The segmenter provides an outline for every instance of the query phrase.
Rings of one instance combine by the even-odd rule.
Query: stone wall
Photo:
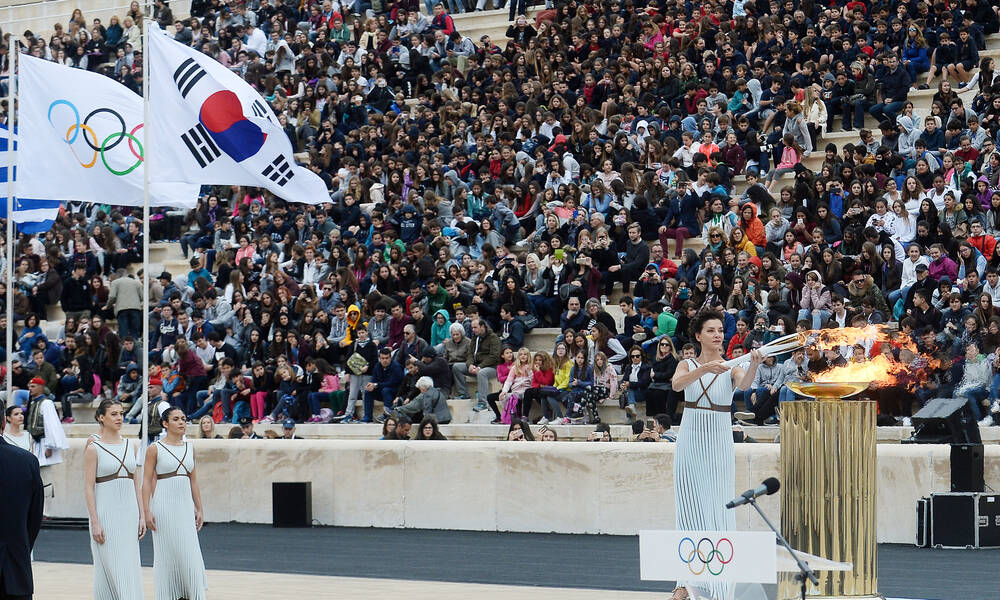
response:
[[[46,38],[53,34],[55,23],[61,24],[66,32],[69,18],[75,9],[80,8],[87,24],[89,30],[95,18],[100,18],[102,23],[107,26],[112,15],[118,15],[120,22],[128,12],[132,0],[46,0],[30,2],[22,0],[0,0],[0,25],[5,33],[13,33],[20,37],[27,29]],[[190,0],[174,0],[169,3],[175,18],[187,18],[190,10]],[[145,2],[140,0],[140,6],[145,7]],[[150,15],[152,8],[150,3],[149,10]]]
[[[577,533],[635,534],[640,529],[673,528],[674,516],[672,461],[674,445],[626,443],[394,442],[347,440],[292,441],[196,440],[198,472],[208,521],[266,523],[271,521],[270,483],[274,481],[313,481],[313,518],[322,525]],[[885,543],[912,543],[915,531],[914,505],[919,496],[948,489],[950,474],[948,446],[879,444],[878,541]],[[42,470],[45,481],[55,483],[55,499],[48,498],[48,515],[86,517],[82,486],[82,439],[73,439],[66,463]],[[735,494],[779,473],[779,446],[770,444],[737,444]],[[1000,490],[1000,446],[986,446],[987,484]],[[736,510],[739,529],[763,529],[763,522],[746,508]],[[763,499],[762,506],[777,520],[780,506],[777,495]]]

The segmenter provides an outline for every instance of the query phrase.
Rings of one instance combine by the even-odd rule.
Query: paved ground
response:
[[[407,596],[413,581],[544,587],[530,592],[522,587],[516,595],[507,595],[503,587],[493,591],[500,597],[549,597],[549,588],[585,588],[624,591],[664,592],[672,587],[669,583],[639,581],[637,537],[345,528],[277,529],[262,525],[214,524],[205,527],[200,537],[208,570],[293,574],[350,578],[375,578],[379,581],[344,580],[374,597],[383,597],[385,579],[408,580],[395,590]],[[1000,598],[995,573],[989,565],[1000,564],[1000,550],[964,551],[931,550],[899,545],[882,545],[879,549],[879,591],[889,597],[940,600],[969,599],[984,600]],[[43,531],[35,548],[35,560],[44,563],[91,563],[87,531]],[[215,591],[259,589],[256,578],[244,578],[234,573],[220,573],[209,578],[215,599]],[[90,577],[56,578],[73,586],[78,594],[89,592]],[[149,536],[142,543],[143,565],[151,566],[152,550]],[[432,597],[443,597],[439,591],[449,587],[417,585]],[[489,596],[489,589],[462,588],[466,594],[481,591]],[[312,579],[302,578],[303,591],[310,589]],[[288,579],[299,592],[299,577]],[[56,595],[38,594],[38,598],[61,598]],[[270,576],[262,581],[284,580]],[[48,574],[55,567],[44,566]]]
[[[282,574],[210,570],[207,574],[209,584],[208,597],[214,600],[245,600],[249,598],[264,598],[287,599],[293,593],[303,598],[329,599],[360,598],[404,598],[408,600],[467,600],[471,598],[489,600],[608,600],[607,590],[589,590],[547,587],[543,588],[505,585],[469,584],[391,579],[359,578]],[[83,564],[49,563],[34,563],[35,599],[54,600],[78,600],[89,597],[92,578],[92,566]],[[665,594],[650,592],[615,592],[615,600],[663,600]],[[143,568],[145,598],[153,598],[154,592],[152,568]]]

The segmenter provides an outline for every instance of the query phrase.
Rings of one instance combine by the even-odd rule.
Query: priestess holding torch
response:
[[[751,386],[758,367],[766,355],[775,349],[767,347],[753,350],[741,360],[723,362],[724,316],[715,310],[698,313],[691,323],[691,336],[700,344],[701,352],[696,359],[685,359],[677,367],[672,383],[674,391],[685,391],[684,413],[679,430],[675,454],[674,477],[676,512],[676,529],[681,530],[729,531],[735,528],[734,514],[724,506],[734,495],[735,465],[731,410],[734,389],[746,390]],[[716,583],[710,585],[710,597],[724,600],[732,597],[731,585]],[[781,339],[774,341],[798,344],[798,340]]]

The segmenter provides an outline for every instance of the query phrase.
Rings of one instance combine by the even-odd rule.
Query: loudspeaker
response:
[[[935,398],[928,401],[923,408],[911,417],[915,432],[903,443],[931,443],[978,444],[982,443],[977,422],[966,399]]]
[[[951,492],[981,492],[985,491],[984,472],[984,449],[982,444],[952,444],[951,449],[950,463],[951,469]]]
[[[286,528],[299,527],[312,527],[312,505],[311,482],[272,482],[272,518],[273,526]]]

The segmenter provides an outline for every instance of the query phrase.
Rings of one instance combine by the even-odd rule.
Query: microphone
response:
[[[729,509],[743,505],[761,496],[773,494],[778,491],[780,484],[778,479],[772,477],[764,480],[758,487],[748,490],[741,495],[726,504],[726,508]]]

